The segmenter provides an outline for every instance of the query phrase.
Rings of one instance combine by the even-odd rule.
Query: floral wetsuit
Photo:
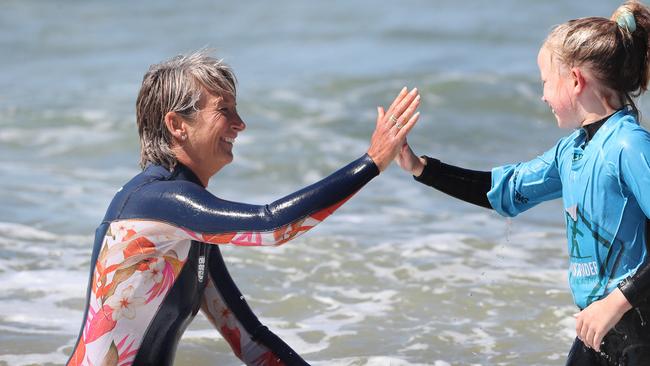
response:
[[[301,357],[256,318],[228,273],[217,244],[248,246],[280,245],[309,230],[327,217],[380,171],[369,156],[365,155],[319,182],[268,205],[250,205],[222,200],[210,194],[188,168],[179,165],[171,172],[161,166],[151,165],[121,188],[113,199],[101,224],[97,229],[91,262],[91,272],[86,308],[81,331],[68,365],[172,365],[178,341],[186,328],[200,308],[228,342],[236,356],[248,365],[308,365]]]

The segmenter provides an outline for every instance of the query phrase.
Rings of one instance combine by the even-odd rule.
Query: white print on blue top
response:
[[[600,128],[585,147],[586,131],[580,129],[561,139],[553,148],[531,161],[494,168],[492,172],[492,187],[488,194],[488,199],[495,210],[505,216],[514,216],[544,201],[562,197],[565,213],[570,264],[569,269],[569,281],[575,304],[582,309],[607,295],[626,277],[636,272],[646,262],[645,227],[646,217],[650,216],[650,134],[639,125],[634,115],[622,109],[610,117]]]

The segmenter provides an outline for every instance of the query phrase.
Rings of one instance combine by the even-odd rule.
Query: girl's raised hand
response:
[[[415,176],[420,176],[426,164],[426,160],[417,156],[413,151],[407,141],[405,141],[395,159],[396,163],[404,170]]]

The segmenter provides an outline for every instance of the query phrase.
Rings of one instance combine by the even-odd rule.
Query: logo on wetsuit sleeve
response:
[[[583,157],[583,152],[581,151],[574,151],[573,157],[572,160],[574,162],[576,162],[582,159]]]
[[[204,278],[205,268],[205,256],[200,256],[198,259],[198,267],[197,271],[198,279],[199,283],[202,283]]]

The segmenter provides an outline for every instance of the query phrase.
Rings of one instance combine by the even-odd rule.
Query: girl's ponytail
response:
[[[625,51],[625,56],[621,69],[621,82],[622,92],[626,93],[627,98],[638,96],[647,90],[649,81],[650,71],[648,62],[650,58],[649,38],[650,22],[650,12],[647,7],[638,2],[639,1],[628,1],[619,7],[612,15],[611,20],[617,24],[620,35],[620,39]]]

